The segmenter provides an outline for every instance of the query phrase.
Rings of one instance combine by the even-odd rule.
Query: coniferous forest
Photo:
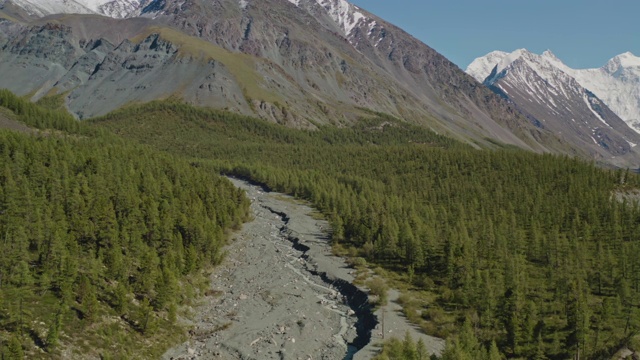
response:
[[[241,224],[246,218],[248,203],[241,191],[206,167],[90,128],[63,113],[43,109],[5,92],[0,92],[3,116],[12,117],[32,126],[33,131],[26,133],[0,130],[0,269],[0,340],[3,359],[41,358],[65,358],[77,353],[108,358],[147,358],[160,356],[162,348],[148,340],[174,342],[179,331],[175,324],[177,306],[190,302],[206,279],[200,272],[221,260],[226,231]],[[59,353],[60,344],[69,352]]]
[[[1,116],[30,125],[28,133],[0,129],[0,157],[3,163],[0,185],[0,346],[4,359],[21,358],[45,350],[39,357],[64,358],[60,351],[93,352],[105,358],[128,358],[158,356],[157,344],[177,330],[175,320],[178,307],[189,303],[198,294],[208,267],[221,261],[226,232],[245,221],[249,201],[217,172],[243,177],[312,202],[332,222],[334,250],[374,266],[409,288],[405,312],[431,334],[448,338],[444,359],[487,359],[516,358],[539,359],[604,359],[623,344],[634,344],[640,328],[640,269],[639,246],[640,210],[634,196],[640,184],[637,176],[627,170],[608,170],[565,156],[531,153],[504,146],[481,150],[376,112],[350,127],[319,127],[315,130],[297,130],[230,113],[169,102],[131,106],[87,123],[80,123],[61,111],[45,109],[0,91]],[[424,347],[407,338],[387,344],[381,358],[424,359]]]
[[[640,210],[632,195],[639,184],[637,176],[627,170],[605,170],[584,161],[563,156],[530,153],[508,147],[480,150],[378,113],[348,128],[321,127],[313,131],[295,130],[230,113],[200,109],[177,103],[155,103],[130,107],[96,120],[92,124],[167,152],[205,161],[223,172],[252,179],[271,188],[309,200],[332,221],[334,247],[351,256],[359,257],[410,285],[413,295],[431,300],[413,305],[408,314],[429,332],[449,339],[444,359],[496,359],[505,358],[550,359],[604,359],[624,344],[633,344],[640,328],[640,257]],[[383,355],[389,358],[419,358],[416,351],[394,356],[394,348],[402,353],[403,345],[391,344]]]

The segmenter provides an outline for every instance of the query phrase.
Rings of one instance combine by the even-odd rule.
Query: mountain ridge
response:
[[[640,132],[640,58],[630,52],[626,52],[615,56],[600,68],[586,69],[574,69],[566,65],[549,50],[539,56],[558,69],[577,80],[580,85],[592,92],[601,99],[621,118],[636,131]],[[523,53],[530,53],[525,49],[518,49],[511,53],[495,51],[476,59],[467,67],[466,71],[480,82],[485,82],[493,67],[518,56]]]
[[[193,105],[222,108],[295,127],[312,129],[323,124],[347,126],[370,111],[385,113],[428,128],[478,147],[492,148],[498,142],[537,152],[554,152],[593,158],[592,151],[563,139],[476,81],[436,51],[396,26],[344,0],[266,0],[262,1],[212,0],[138,2],[135,9],[141,16],[120,19],[88,14],[55,14],[40,18],[26,17],[24,22],[0,21],[0,85],[34,100],[54,94],[63,94],[69,111],[81,119],[97,116],[129,104],[175,97]],[[594,160],[608,161],[605,155]],[[46,44],[56,44],[56,51]]]
[[[173,28],[191,37],[205,40],[230,52],[254,56],[255,69],[263,81],[255,86],[239,85],[240,91],[231,89],[229,102],[206,92],[201,89],[221,89],[221,84],[213,76],[210,81],[198,79],[197,90],[173,91],[171,85],[166,96],[181,96],[192,104],[228,107],[233,110],[297,126],[311,126],[315,122],[349,123],[354,117],[362,116],[361,108],[367,108],[422,123],[434,130],[487,145],[487,137],[536,151],[548,151],[545,145],[538,144],[535,139],[539,130],[526,124],[526,120],[487,92],[446,59],[398,28],[343,0],[304,1],[272,0],[264,2],[225,0],[206,2],[191,0],[183,2],[154,2],[153,19],[147,16],[120,20],[95,19],[89,27],[86,15],[51,15],[35,23],[52,21],[71,26],[71,44],[89,43],[104,38],[117,47],[120,42],[146,31],[141,28],[152,23],[156,26]],[[102,114],[111,109],[90,109],[85,104],[96,104],[96,97],[148,101],[148,93],[134,94],[136,86],[147,90],[151,84],[140,84],[141,80],[123,90],[126,96],[117,96],[96,86],[90,91],[71,90],[67,103],[71,111],[82,118]],[[39,96],[50,93],[61,77],[55,76],[42,83],[26,88],[16,80],[8,82],[12,90],[22,94],[35,92]],[[262,92],[282,94],[282,100],[267,99],[246,94],[257,87]],[[4,59],[6,75],[16,77],[12,64],[25,60]],[[513,134],[509,126],[522,128],[525,135],[524,140]],[[155,68],[148,64],[129,77],[133,78],[145,69],[151,73]],[[110,66],[120,74],[111,77],[124,78],[122,66]],[[76,85],[84,88],[88,81],[96,79],[87,77]],[[486,105],[486,101],[500,103],[498,107]],[[125,104],[114,100],[114,109]],[[110,67],[100,66],[98,72]],[[56,64],[41,64],[50,68]],[[122,54],[121,59],[133,56]],[[178,60],[167,56],[167,61]],[[69,64],[79,59],[68,59]],[[189,83],[182,88],[190,89]]]
[[[519,49],[511,53],[493,52],[473,62],[469,67],[469,73],[479,78],[484,77],[484,84],[500,95],[512,102],[523,112],[529,115],[541,127],[548,129],[583,149],[587,149],[592,157],[610,158],[609,162],[622,166],[625,161],[638,157],[636,146],[640,137],[638,133],[633,130],[593,92],[585,87],[573,74],[572,70],[563,64],[549,49],[539,56],[524,49]],[[492,63],[491,73],[484,75]]]

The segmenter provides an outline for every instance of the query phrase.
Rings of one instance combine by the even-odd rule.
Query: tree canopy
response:
[[[0,129],[0,334],[3,358],[18,358],[17,349],[33,356],[37,346],[47,351],[47,356],[56,357],[56,348],[62,343],[79,346],[85,340],[92,344],[92,351],[104,357],[146,357],[158,350],[141,349],[135,342],[138,337],[153,337],[155,331],[169,333],[173,331],[170,314],[176,305],[188,301],[196,285],[189,283],[198,276],[200,270],[220,261],[227,230],[238,226],[247,218],[248,202],[243,193],[208,167],[90,128],[55,111],[45,110],[5,92],[0,92],[0,103],[12,110],[16,118],[42,130],[32,135]],[[113,344],[123,345],[114,350]]]
[[[208,159],[223,172],[252,179],[274,189],[307,199],[325,213],[333,224],[333,241],[358,256],[400,274],[410,274],[414,288],[434,294],[437,300],[422,311],[424,319],[434,323],[435,336],[460,336],[466,319],[471,319],[479,351],[495,355],[496,348],[506,357],[563,359],[579,353],[581,358],[599,358],[634,336],[640,328],[638,295],[640,291],[640,241],[640,212],[636,201],[617,201],[615,195],[638,187],[638,177],[624,170],[601,169],[588,162],[564,156],[530,153],[506,146],[496,150],[480,150],[378,113],[350,128],[322,127],[314,131],[296,130],[221,111],[198,109],[178,103],[152,103],[126,109],[96,120],[94,124],[162,150],[199,159]]]

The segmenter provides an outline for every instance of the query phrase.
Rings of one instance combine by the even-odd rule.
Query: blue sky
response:
[[[599,1],[589,0],[444,0],[349,0],[353,3],[400,27],[433,48],[464,69],[474,59],[494,50],[512,51],[521,47],[539,54],[548,49],[569,66],[576,68],[593,68],[602,66],[613,56],[629,51],[640,57],[640,0],[625,0]]]

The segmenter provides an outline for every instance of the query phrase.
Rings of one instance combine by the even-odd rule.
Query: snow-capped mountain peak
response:
[[[640,57],[634,55],[634,54],[630,52],[626,52],[624,53],[619,55],[613,58],[619,60],[622,66],[627,67],[640,67]]]
[[[548,58],[553,59],[557,59],[556,55],[549,49],[546,49],[542,54],[542,56]]]
[[[498,74],[505,70],[509,66],[514,62],[519,59],[524,57],[527,58],[533,55],[527,50],[523,48],[514,51],[514,52],[507,54],[501,60],[495,67],[492,71]]]
[[[486,69],[484,74],[478,73],[478,77],[481,78],[484,76],[483,82],[487,84],[491,84],[500,78],[504,76],[507,71],[517,62],[522,64],[535,72],[537,76],[546,81],[548,85],[561,89],[567,85],[571,81],[567,80],[563,70],[564,64],[549,51],[546,51],[543,55],[539,55],[532,53],[526,49],[518,49],[511,53],[504,55],[500,61],[492,68],[490,73],[486,75]],[[576,84],[570,84],[571,87]]]
[[[560,60],[552,51],[548,49],[542,53],[541,57],[554,66],[559,69],[566,73],[569,73],[571,69]]]
[[[467,67],[466,72],[480,82],[484,82],[493,71],[498,74],[508,67],[516,60],[521,59],[530,63],[533,67],[537,67],[543,64],[547,67],[552,66],[564,71],[569,68],[550,50],[546,50],[540,55],[535,54],[522,47],[510,53],[502,51],[493,51],[484,56],[477,58]]]
[[[497,64],[501,62],[509,53],[502,51],[494,51],[484,56],[477,58],[468,66],[466,72],[480,82],[483,82]]]
[[[489,84],[501,76],[501,72],[508,68],[513,62],[519,59],[526,62],[539,76],[549,82],[551,86],[557,87],[556,82],[566,83],[574,81],[597,96],[615,113],[637,131],[640,132],[640,58],[629,52],[618,55],[609,60],[603,67],[595,69],[573,69],[566,65],[549,50],[540,55],[533,54],[522,48],[509,53],[494,51],[473,61],[467,69],[467,73],[471,75],[479,81]],[[493,74],[492,78],[488,80],[488,76]]]
[[[621,69],[630,69],[635,68],[640,69],[640,57],[636,56],[630,52],[626,52],[616,56],[607,62],[607,64],[602,68],[606,71],[610,73],[614,73]]]

